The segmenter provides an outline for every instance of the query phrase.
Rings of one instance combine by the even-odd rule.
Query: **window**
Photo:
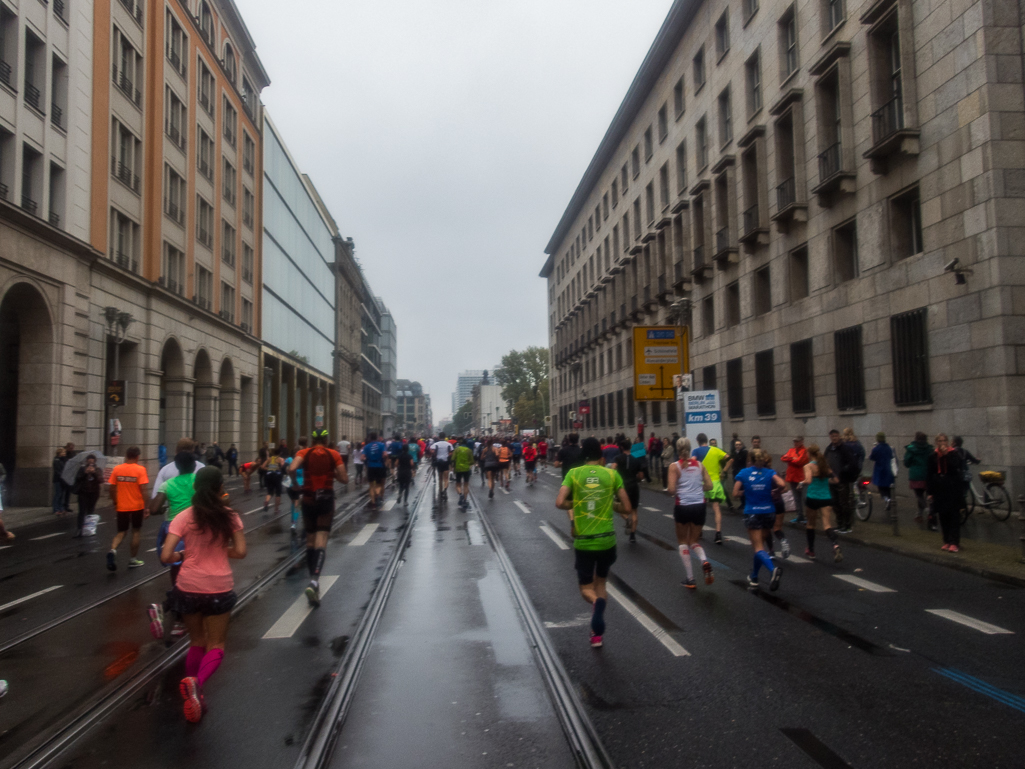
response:
[[[720,60],[730,49],[728,9],[720,17],[715,26],[716,53]]]
[[[617,412],[617,422],[620,427],[624,425],[624,390],[620,390],[616,392]]]
[[[641,205],[641,199],[639,197],[634,200],[633,208],[634,214],[634,240],[640,240],[642,232]]]
[[[214,103],[215,81],[212,73],[201,58],[198,62],[199,78],[197,86],[197,96],[200,106],[212,117],[214,117]]]
[[[625,396],[627,408],[627,424],[631,426],[635,424],[635,407],[634,392],[632,387],[626,389],[626,396]]]
[[[890,317],[894,399],[895,405],[900,406],[924,405],[932,403],[928,351],[927,308],[922,308]]]
[[[743,367],[741,357],[727,361],[726,368],[727,392],[727,409],[729,417],[735,419],[744,419]]]
[[[254,249],[248,244],[243,242],[242,276],[242,280],[249,284],[253,284],[254,256]]]
[[[253,328],[253,303],[249,300],[243,297],[241,301],[242,311],[242,319],[241,326],[243,330],[248,333],[251,333]]]
[[[796,301],[807,297],[810,293],[808,254],[807,246],[803,246],[790,253],[790,279],[791,301]]]
[[[232,147],[236,147],[237,137],[237,112],[231,104],[226,94],[223,98],[223,116],[224,130],[223,135],[225,139]]]
[[[730,142],[733,138],[732,129],[732,112],[730,90],[729,86],[721,92],[718,99],[720,134],[720,144],[724,146]]]
[[[605,220],[609,217],[609,193],[607,192],[603,194],[602,205],[602,219]]]
[[[808,413],[815,413],[814,387],[813,354],[812,339],[807,339],[790,345],[791,370],[792,407],[795,414]]]
[[[628,164],[624,163],[621,170],[621,192],[625,195],[628,189]]]
[[[111,230],[113,234],[111,246],[113,260],[121,267],[134,273],[138,273],[140,252],[139,239],[139,225],[127,216],[112,208],[111,213]]]
[[[187,108],[170,87],[166,87],[166,105],[165,132],[174,144],[183,150],[186,146]]]
[[[771,286],[770,266],[767,265],[754,272],[753,282],[754,304],[755,315],[763,315],[767,313],[772,309]]]
[[[890,208],[891,246],[895,258],[900,259],[922,252],[923,247],[919,189],[915,188],[890,200]]]
[[[211,181],[213,180],[213,164],[214,146],[213,141],[209,135],[199,126],[197,130],[199,149],[197,156],[197,165],[199,173],[206,178]]]
[[[214,30],[212,14],[206,0],[201,0],[197,17],[201,32],[204,39],[208,45],[213,46],[214,42]]]
[[[613,252],[618,259],[619,249],[619,225],[615,225],[613,228],[612,239],[612,246]],[[606,252],[608,256],[608,248]]]
[[[693,70],[694,90],[695,94],[703,87],[705,80],[704,53],[704,48],[702,45],[693,59]]]
[[[872,102],[874,110],[872,116],[873,141],[877,145],[906,127],[914,127],[915,119],[905,120],[905,91],[902,77],[903,65],[898,14],[895,9],[887,12],[886,17],[874,24],[868,37],[869,71],[872,86]],[[914,98],[909,98],[908,110],[915,111]],[[909,85],[913,87],[913,79]]]
[[[686,188],[687,183],[686,164],[686,150],[685,139],[677,147],[676,152],[677,174],[677,184],[679,193],[683,194]]]
[[[666,403],[666,418],[667,424],[676,427],[677,426],[677,407],[676,400],[671,400]]]
[[[633,178],[638,178],[640,171],[640,151],[639,146],[635,146],[632,151],[631,156],[631,162]]]
[[[169,244],[165,243],[164,253],[163,278],[164,286],[173,293],[181,295],[185,292],[186,266],[186,258],[183,252]]]
[[[235,208],[237,197],[237,172],[233,165],[225,158],[223,159],[222,180],[222,191],[224,200],[231,206]]]
[[[235,56],[231,45],[226,43],[223,61],[224,68],[227,79],[233,86],[237,84],[237,65]]]
[[[255,91],[252,85],[249,81],[247,77],[243,76],[242,81],[241,95],[243,107],[251,117],[255,118],[257,99]]]
[[[137,86],[141,82],[142,64],[142,57],[135,49],[124,34],[115,26],[113,30],[112,52],[115,64],[112,70],[114,85],[118,87],[127,98],[137,106],[141,106],[141,91]],[[31,62],[28,50],[26,56],[26,99],[30,96],[28,86],[30,73],[28,68]]]
[[[221,287],[221,297],[220,316],[230,323],[234,323],[235,295],[235,289],[227,283],[222,282]]]
[[[588,218],[587,225],[587,240],[592,240],[594,233],[594,220],[593,216]]]
[[[629,251],[630,245],[630,225],[629,212],[625,212],[623,218],[623,251],[625,252]]]
[[[816,85],[816,99],[818,107],[819,146],[821,151],[818,155],[820,184],[842,170],[842,115],[838,73],[835,68],[828,74],[823,76]]]
[[[822,0],[823,8],[824,28],[823,33],[828,34],[839,26],[845,19],[845,10],[843,0]]]
[[[115,118],[112,123],[112,161],[111,168],[113,176],[136,193],[140,192],[140,179],[137,171],[141,169],[142,159],[142,143],[122,124]]]
[[[854,220],[834,229],[832,242],[834,267],[837,282],[844,282],[854,279],[858,274],[858,254],[857,245],[856,222]]]
[[[667,161],[660,169],[659,178],[660,194],[662,209],[668,209],[670,202],[670,180],[669,165]]]
[[[236,229],[225,221],[222,221],[222,262],[234,269],[236,260]]]
[[[254,222],[255,198],[248,188],[243,186],[243,224],[250,229],[253,229]]]
[[[653,154],[653,128],[649,125],[645,131],[644,136],[644,140],[645,162],[650,161]]]
[[[621,370],[623,367],[622,343],[616,345],[616,370]]]
[[[255,174],[255,143],[250,137],[247,131],[243,131],[243,170],[251,176]]]
[[[865,408],[864,372],[862,350],[862,326],[856,326],[835,332],[834,337],[835,368],[837,399],[837,406],[840,411],[860,410]]]
[[[748,59],[745,65],[747,96],[748,116],[751,117],[761,110],[762,106],[761,80],[760,63],[760,50],[756,50],[754,54]]]
[[[715,326],[714,297],[710,294],[702,300],[702,325],[705,336],[714,334]]]
[[[651,225],[654,223],[655,217],[655,201],[654,184],[653,182],[649,182],[645,189],[647,222]]]
[[[615,209],[618,205],[619,200],[618,181],[617,179],[613,179],[611,186],[611,192],[612,208]]]
[[[209,248],[212,247],[213,239],[212,224],[213,226],[213,207],[202,197],[197,195],[197,240],[205,245]]]
[[[781,81],[787,80],[798,68],[798,51],[796,13],[795,7],[791,6],[785,12],[778,23],[779,33]]]
[[[674,87],[674,112],[677,119],[681,117],[685,110],[684,79],[681,77],[676,83]]]
[[[187,75],[187,67],[188,37],[174,15],[168,10],[167,14],[166,35],[166,55],[173,68],[184,77]]]
[[[166,214],[177,223],[184,224],[185,218],[187,185],[183,177],[168,165],[165,168],[165,187],[164,194],[165,204],[164,209]]]
[[[725,291],[725,320],[727,328],[731,328],[740,324],[741,314],[739,281],[734,281],[726,286]]]
[[[658,121],[659,141],[660,143],[664,142],[668,135],[668,127],[667,104],[664,103],[658,112]]]
[[[699,171],[707,166],[708,162],[706,121],[706,117],[704,115],[697,123],[695,127],[696,160]]]
[[[755,353],[756,409],[758,416],[775,416],[776,412],[774,358],[773,349]]]
[[[702,389],[707,390],[713,390],[717,389],[716,365],[713,364],[702,368]]]
[[[759,8],[758,0],[744,0],[743,5],[744,5],[745,25],[755,14]]]

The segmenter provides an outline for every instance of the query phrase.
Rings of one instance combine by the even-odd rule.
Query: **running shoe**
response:
[[[781,540],[781,549],[783,559],[788,559],[791,554],[791,548],[788,539],[785,538]]]
[[[164,636],[164,613],[161,605],[157,603],[151,603],[147,610],[150,621],[150,631],[154,638],[158,640],[163,640]]]
[[[636,533],[632,531],[629,535],[629,542],[632,543],[636,543]]]
[[[814,560],[815,556],[815,555],[814,551],[808,548],[806,548],[804,552],[806,556]]]
[[[686,579],[682,581],[683,586],[691,590],[696,590],[696,584],[694,579]]]
[[[758,580],[756,576],[749,576],[748,581],[749,587],[754,588],[758,588],[759,584]]]
[[[715,531],[714,544],[722,545],[723,543],[722,535],[720,531]]]
[[[959,551],[959,546],[955,544],[951,544],[948,549],[948,552],[953,553],[958,553]]]
[[[305,593],[306,596],[310,605],[314,607],[319,607],[320,603],[319,585],[316,581],[311,581],[310,585],[306,588]]]
[[[108,570],[112,571],[116,571],[117,567],[116,560],[116,551],[112,550],[107,553],[107,566]]]
[[[800,517],[796,517],[792,519],[791,519],[790,523],[793,524],[802,524],[807,523],[805,519]]]
[[[133,569],[131,568],[136,568],[140,567],[144,565],[144,561],[137,558],[130,558],[128,564],[128,568]]]
[[[702,565],[704,576],[705,584],[709,585],[713,584],[714,580],[714,576],[712,566],[710,562],[704,561]]]
[[[590,646],[593,648],[598,648],[602,647],[603,643],[603,637],[600,635],[593,635],[590,639]]]
[[[492,488],[491,490],[490,488],[488,497],[489,499],[493,498],[494,494],[494,492]]]
[[[833,546],[833,552],[834,562],[840,563],[843,559],[843,555],[840,549],[839,543]]]
[[[186,634],[187,630],[183,622],[175,622],[172,627],[170,633],[171,637],[176,638],[182,637]]]
[[[947,551],[950,549],[950,545],[945,543],[945,544],[942,545],[941,550],[946,551]]]
[[[198,680],[194,677],[186,677],[181,680],[179,688],[184,701],[184,714],[187,721],[191,723],[197,723],[201,720],[203,713],[203,705],[200,694]]]
[[[769,588],[773,592],[778,589],[780,580],[782,575],[782,567],[776,566],[773,570],[771,576]]]
[[[0,679],[0,697],[4,696],[8,693],[9,689],[8,682],[5,680]]]
[[[269,503],[265,503],[263,507],[263,510],[265,513],[268,512],[269,508]]]

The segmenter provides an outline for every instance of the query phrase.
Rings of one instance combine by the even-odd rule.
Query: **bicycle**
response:
[[[859,520],[864,521],[868,521],[872,515],[873,509],[873,493],[870,487],[871,480],[866,477],[861,477],[855,484],[855,512]],[[884,509],[888,512],[892,503],[890,499],[882,497],[885,503]]]
[[[965,492],[965,505],[962,511],[961,518],[962,524],[966,522],[977,506],[989,510],[997,521],[1004,521],[1008,519],[1012,509],[1010,497],[1007,491],[1004,487],[1005,477],[1004,473],[996,471],[984,471],[979,473],[979,478],[986,483],[983,492],[980,494],[969,474]]]

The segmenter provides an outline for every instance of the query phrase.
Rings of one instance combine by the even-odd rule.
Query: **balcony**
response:
[[[3,183],[0,183],[0,199],[7,200],[9,193],[9,189],[7,185]]]
[[[820,203],[827,206],[831,203],[831,194],[837,192],[852,193],[856,191],[855,183],[856,175],[853,171],[844,171],[843,148],[838,140],[818,155],[819,184],[812,189],[813,194],[820,195]]]
[[[211,165],[205,160],[201,159],[198,165],[198,170],[200,174],[209,180],[213,180],[213,174]]]
[[[731,234],[728,226],[720,229],[716,232],[715,239],[716,247],[714,258],[719,269],[724,269],[731,264],[735,264],[739,262],[738,253],[738,246],[731,242]]]
[[[873,161],[871,166],[874,173],[885,173],[887,169],[886,161],[891,156],[901,154],[918,156],[920,148],[918,130],[905,127],[903,102],[902,95],[898,93],[889,101],[872,113],[873,146],[862,156]]]
[[[112,175],[125,185],[137,193],[140,191],[140,180],[137,175],[133,175],[131,170],[123,163],[115,158],[112,158],[111,164],[112,168]]]
[[[642,313],[641,306],[638,300],[638,296],[636,294],[631,297],[630,307],[631,313],[630,311],[631,316],[636,320],[640,319]]]
[[[51,122],[53,126],[64,131],[65,126],[63,124],[63,113],[62,108],[55,103],[51,103]]]
[[[666,274],[658,275],[657,286],[658,290],[657,295],[660,301],[670,293],[669,285]]]
[[[42,113],[41,100],[41,93],[39,89],[27,81],[25,84],[25,103],[34,109],[38,112]]]
[[[21,208],[31,215],[36,215],[38,207],[37,203],[28,196],[23,194],[21,202]]]
[[[738,242],[745,244],[749,251],[754,250],[755,247],[768,244],[769,240],[769,228],[761,226],[760,209],[757,203],[743,212],[743,230]]]
[[[807,205],[797,202],[797,192],[796,179],[791,175],[776,187],[777,213],[771,218],[784,228],[792,221],[807,221]]]
[[[219,312],[219,316],[224,320],[230,323],[234,323],[234,314],[232,311],[225,309],[221,309]]]
[[[251,333],[251,324],[247,322],[243,321],[240,325],[241,329],[244,333]]]
[[[56,212],[50,210],[48,217],[49,222],[53,227],[58,228],[60,227],[60,222],[61,216]]]
[[[138,107],[141,103],[141,92],[135,87],[133,82],[129,79],[123,70],[121,70],[115,65],[113,69],[113,79],[115,84],[125,95],[130,100]]]
[[[178,295],[182,294],[184,289],[184,285],[176,281],[171,279],[166,279],[166,288],[171,292]]]
[[[619,316],[619,322],[621,326],[625,326],[627,321],[627,305],[625,301],[620,305]]]
[[[693,289],[693,283],[691,277],[686,271],[684,262],[682,259],[674,263],[673,287],[681,292],[687,292]]]
[[[210,310],[211,306],[210,299],[202,296],[194,296],[194,302],[201,308],[206,310]]]
[[[138,260],[130,258],[128,255],[120,251],[117,251],[114,256],[114,261],[119,266],[134,273],[138,273]]]
[[[184,223],[184,212],[175,202],[168,201],[165,209],[168,216],[174,221],[180,224]]]
[[[704,243],[696,247],[693,251],[693,265],[691,273],[694,279],[699,283],[712,276],[712,268],[711,264],[706,263]]]
[[[14,86],[12,80],[12,69],[10,64],[0,58],[0,81],[9,88],[14,89]]]
[[[64,0],[54,0],[53,6],[55,14],[62,22],[67,23],[67,20]]]
[[[222,252],[222,261],[233,269],[235,266],[235,254],[226,248]]]

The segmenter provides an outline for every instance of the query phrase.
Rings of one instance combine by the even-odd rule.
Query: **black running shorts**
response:
[[[702,503],[686,505],[676,505],[674,508],[674,520],[680,524],[694,524],[700,526],[704,526],[706,519],[706,505],[703,501]]]
[[[832,499],[818,499],[806,498],[805,503],[806,507],[812,510],[818,510],[823,508],[832,506]]]
[[[575,566],[578,576],[579,585],[587,585],[593,583],[596,577],[601,578],[607,578],[610,568],[616,560],[617,555],[615,546],[605,550],[583,550],[575,549]]]
[[[267,495],[270,496],[280,497],[282,489],[282,475],[279,473],[268,473],[264,479],[264,484]]]
[[[368,482],[385,482],[387,475],[387,470],[383,467],[368,467],[366,469],[366,474]]]
[[[455,475],[456,479],[456,483],[468,483],[470,479],[471,475],[471,471],[456,471]]]
[[[311,534],[320,531],[330,532],[332,521],[335,510],[335,502],[332,491],[331,495],[317,496],[303,495],[302,502],[302,515],[306,534]]]
[[[133,530],[137,530],[141,529],[144,516],[144,510],[139,510],[135,511],[123,512],[117,511],[117,532],[124,532],[128,531],[130,525]]]
[[[524,464],[525,466],[525,471],[531,473],[535,472],[536,464],[536,460],[525,460]]]
[[[450,464],[448,460],[434,460],[434,466],[436,470],[439,474],[449,471],[449,464]]]
[[[166,609],[183,615],[198,614],[209,616],[220,615],[231,611],[237,603],[237,594],[233,591],[212,594],[184,592],[175,587],[168,593]]]

